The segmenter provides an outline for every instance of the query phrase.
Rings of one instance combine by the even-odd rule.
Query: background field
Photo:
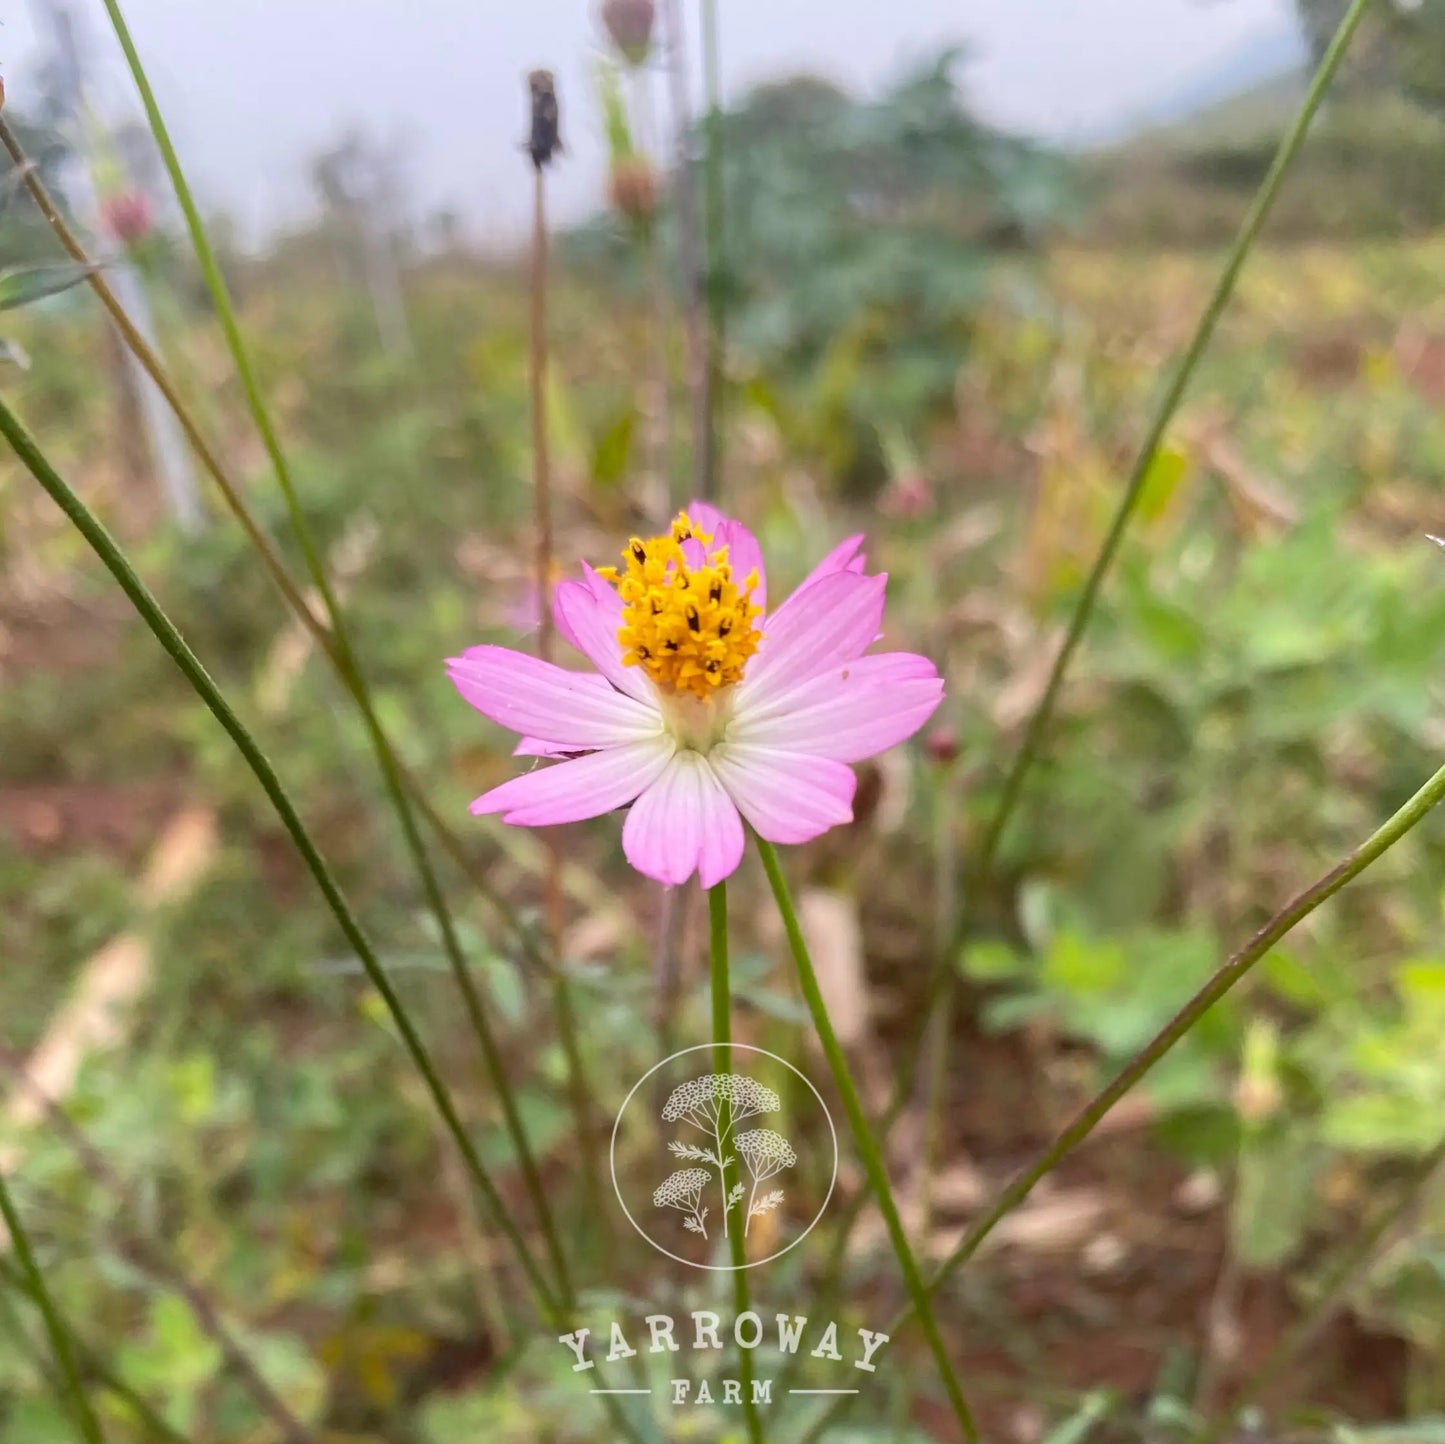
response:
[[[857,822],[789,859],[840,1029],[876,1113],[904,1061],[948,919],[968,909],[937,1113],[920,1086],[888,1150],[918,1249],[940,1261],[990,1197],[1286,898],[1364,838],[1439,765],[1445,560],[1426,534],[1445,531],[1445,258],[1438,177],[1445,127],[1426,103],[1378,97],[1362,74],[1323,119],[1170,433],[994,869],[967,871],[1171,361],[1189,339],[1230,235],[1296,101],[1291,80],[1088,156],[1063,155],[986,128],[962,107],[945,57],[871,102],[804,80],[764,89],[727,116],[727,259],[712,280],[728,320],[721,495],[762,536],[774,575],[798,579],[827,546],[860,528],[890,581],[889,640],[937,659],[949,694],[927,737],[864,768]],[[604,1438],[496,1240],[472,1223],[464,1184],[382,1012],[249,774],[63,518],[10,457],[0,460],[0,1052],[1,1161],[35,1220],[56,1294],[112,1368],[195,1440],[273,1438],[189,1309],[144,1266],[135,1238],[166,1237],[297,1412],[329,1441]],[[1186,1440],[1289,1332],[1445,1119],[1445,823],[1433,818],[1272,952],[1000,1231],[942,1297],[945,1329],[990,1441]],[[453,695],[441,659],[533,628],[526,258],[478,254],[456,230],[395,225],[342,182],[315,222],[259,250],[222,246],[244,325],[388,728],[493,887],[538,929],[544,849],[536,836],[467,817],[468,800],[514,771],[509,742]],[[186,536],[169,519],[119,352],[84,287],[0,315],[0,334],[28,364],[0,363],[0,385],[65,476],[106,521],[266,745],[438,1051],[471,1125],[519,1208],[526,1200],[358,720],[225,516]],[[549,405],[562,562],[603,561],[665,513],[669,477],[689,470],[685,344],[667,180],[630,129],[613,133],[614,210],[558,238]],[[1445,1430],[1445,1202],[1426,1187],[1268,1397],[1263,1438],[1430,1441]],[[657,971],[662,909],[605,820],[564,830],[567,936],[599,1141],[622,1094],[665,1050],[707,1038],[703,906],[684,908],[677,994]],[[718,1305],[723,1287],[681,1278],[588,1200],[546,988],[458,868],[442,863],[592,1315]],[[142,235],[97,243],[138,267],[173,371],[289,561],[283,508],[185,245],[160,201]],[[733,887],[739,1036],[825,1076],[752,858]],[[0,1441],[68,1438],[26,1303],[0,1287]],[[954,1437],[920,1340],[901,1336],[844,1438]],[[59,1038],[86,1037],[68,1103],[118,1178],[100,1189],[54,1132],[26,1117],[24,1081]],[[867,1209],[839,1281],[841,1316],[874,1326],[903,1300],[881,1225]],[[49,237],[12,187],[0,219],[6,263],[54,258]],[[824,1244],[756,1284],[764,1302],[815,1298]],[[38,153],[53,134],[12,81],[10,111]],[[741,1437],[719,1414],[696,1413],[675,1437]],[[107,982],[130,997],[120,1011],[85,1001]],[[148,1437],[113,1401],[114,1439]],[[845,1146],[840,1203],[863,1185]]]

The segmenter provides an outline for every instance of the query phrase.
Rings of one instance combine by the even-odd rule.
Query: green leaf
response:
[[[1150,462],[1142,483],[1137,509],[1140,519],[1146,522],[1155,520],[1165,512],[1188,471],[1189,463],[1186,454],[1176,446],[1165,445],[1158,450]]]
[[[1117,1405],[1117,1398],[1109,1390],[1096,1390],[1087,1395],[1076,1412],[1071,1417],[1054,1428],[1046,1437],[1042,1444],[1085,1444],[1094,1431],[1095,1427],[1109,1416]]]
[[[1241,1151],[1234,1209],[1233,1230],[1235,1249],[1242,1263],[1251,1268],[1271,1268],[1283,1262],[1299,1244],[1313,1216],[1316,1204],[1315,1185],[1321,1154],[1313,1139],[1303,1132],[1272,1129],[1251,1137]]]
[[[1429,1416],[1403,1423],[1362,1427],[1342,1425],[1336,1427],[1334,1436],[1338,1444],[1445,1444],[1445,1417]]]
[[[76,1437],[76,1426],[74,1421],[56,1405],[45,1399],[21,1399],[7,1414],[4,1430],[0,1435],[0,1444],[72,1444]]]
[[[1026,960],[1018,951],[1000,940],[981,940],[966,945],[961,951],[957,961],[958,970],[967,977],[980,982],[998,982],[1012,980],[1024,975],[1027,969]]]
[[[595,482],[602,487],[615,487],[623,478],[630,462],[637,419],[636,407],[628,405],[607,427],[598,440],[593,454],[592,473]]]
[[[59,262],[9,268],[0,272],[0,311],[14,309],[51,295],[57,294],[78,285],[96,271],[96,267],[73,262]]]

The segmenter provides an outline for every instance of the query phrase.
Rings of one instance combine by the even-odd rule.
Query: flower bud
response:
[[[886,515],[900,519],[915,518],[926,514],[932,509],[934,500],[932,487],[928,477],[918,470],[909,470],[897,476],[890,482],[881,499],[880,508]]]
[[[656,169],[645,156],[635,155],[617,158],[613,163],[608,179],[608,194],[610,203],[628,220],[639,223],[645,223],[651,220],[656,210],[658,194],[658,179]]]
[[[102,200],[99,208],[102,227],[107,234],[126,247],[132,247],[145,240],[152,230],[152,215],[149,202],[143,193],[133,190],[118,193]]]
[[[650,54],[655,17],[655,0],[604,0],[601,9],[602,22],[616,48],[628,64],[635,67],[643,64]]]
[[[925,739],[925,750],[930,759],[941,766],[947,766],[956,761],[960,751],[957,735],[952,729],[946,726],[939,726],[930,730]]]

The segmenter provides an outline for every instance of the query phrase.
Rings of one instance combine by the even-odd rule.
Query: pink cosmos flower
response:
[[[473,814],[501,813],[508,824],[539,826],[578,821],[631,805],[623,827],[623,851],[637,870],[664,884],[679,885],[695,874],[709,888],[736,870],[744,848],[743,820],[773,844],[802,843],[851,820],[855,778],[849,765],[905,741],[929,719],[942,697],[943,682],[929,660],[909,653],[867,653],[882,625],[886,575],[866,575],[860,537],[852,537],[828,554],[791,596],[769,612],[761,546],[743,525],[701,502],[679,516],[668,536],[630,540],[624,569],[584,567],[583,579],[558,583],[553,608],[559,633],[596,667],[594,672],[571,671],[505,648],[479,645],[448,661],[448,673],[462,696],[489,719],[523,734],[516,755],[550,760],[473,801]]]

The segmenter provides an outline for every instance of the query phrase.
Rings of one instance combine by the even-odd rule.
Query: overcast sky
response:
[[[529,203],[526,178],[517,145],[524,126],[524,71],[544,65],[557,74],[569,155],[555,175],[559,209],[575,215],[595,204],[601,189],[601,144],[590,70],[598,47],[593,0],[124,0],[124,8],[182,154],[208,199],[229,205],[248,229],[297,213],[305,205],[304,162],[352,121],[365,120],[379,135],[401,138],[414,155],[414,188],[423,206],[455,205],[480,234],[501,238],[514,232]],[[1289,24],[1293,0],[721,0],[724,86],[733,94],[757,80],[807,67],[873,91],[907,64],[945,43],[965,43],[974,57],[964,77],[981,113],[1011,128],[1066,142],[1084,142],[1142,112],[1249,46],[1277,36]],[[11,100],[20,108],[43,47],[39,13],[58,0],[10,0],[0,35],[0,57]],[[78,16],[98,92],[111,112],[132,103],[100,0],[63,0]],[[684,12],[695,17],[698,0],[684,0]]]

